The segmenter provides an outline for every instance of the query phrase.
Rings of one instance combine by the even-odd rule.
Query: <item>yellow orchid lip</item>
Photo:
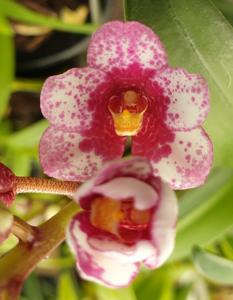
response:
[[[137,134],[140,131],[143,119],[143,113],[130,113],[126,108],[122,113],[116,114],[112,113],[112,115],[114,123],[115,130],[117,135],[122,136],[133,136]]]
[[[133,207],[133,200],[127,200],[119,201],[108,197],[101,196],[94,199],[91,207],[90,220],[91,224],[97,228],[98,228],[114,235],[120,239],[125,239],[121,234],[122,229],[132,231],[139,231],[146,230],[150,221],[151,215],[151,210],[138,210]]]
[[[111,233],[118,235],[118,225],[122,215],[120,210],[121,204],[119,201],[115,201],[109,198],[105,197],[98,197],[93,201],[92,206],[90,218],[91,224],[96,227]]]
[[[129,91],[124,92],[121,98],[117,97],[117,98],[114,97],[110,99],[108,107],[109,111],[111,112],[114,123],[114,127],[117,135],[122,136],[133,136],[137,134],[140,130],[142,125],[143,119],[143,115],[146,110],[148,106],[147,101],[136,92],[132,90],[127,90]]]

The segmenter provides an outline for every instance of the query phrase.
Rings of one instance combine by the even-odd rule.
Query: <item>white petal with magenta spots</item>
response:
[[[72,219],[67,232],[67,241],[72,250],[77,258],[77,268],[79,271],[81,276],[85,279],[96,282],[109,287],[122,287],[128,285],[133,279],[138,272],[139,265],[135,263],[123,263],[119,260],[113,259],[103,254],[103,252],[95,250],[89,245],[88,241],[88,237],[86,233],[80,228],[80,224],[79,220],[78,215]]]
[[[205,132],[202,128],[198,128],[187,132],[176,132],[174,142],[170,144],[171,150],[171,154],[167,157],[162,158],[159,162],[155,162],[151,161],[155,171],[160,176],[174,188],[177,189],[183,189],[195,187],[203,184],[210,170],[212,164],[213,158],[213,151],[212,144],[209,138]]]
[[[90,68],[73,68],[62,74],[50,77],[45,82],[41,94],[41,110],[44,116],[54,125],[59,126],[59,128],[70,130],[81,130],[89,128],[92,121],[93,110],[88,106],[93,98],[98,102],[103,95],[104,90],[111,87],[111,80],[109,80],[104,72]]]
[[[95,174],[102,164],[103,160],[102,156],[97,156],[94,151],[86,152],[81,151],[79,147],[80,143],[82,140],[82,136],[77,133],[73,133],[65,132],[54,127],[49,127],[45,132],[41,139],[40,144],[40,161],[44,171],[47,175],[63,180],[78,180],[83,181]]]
[[[207,115],[209,111],[209,95],[207,83],[200,75],[192,74],[187,73],[185,70],[177,68],[178,69],[166,68],[161,72],[154,79],[163,89],[164,95],[168,97],[169,101],[166,119],[164,121],[171,129],[176,130],[189,130],[200,126],[203,122]]]
[[[126,22],[114,21],[105,24],[94,34],[89,45],[87,60],[89,65],[106,71],[110,71],[114,68],[119,68],[121,69],[135,63],[139,65],[143,68],[147,68],[160,69],[162,66],[167,65],[167,59],[165,51],[162,44],[159,39],[151,29],[140,23],[136,22]]]
[[[110,140],[112,139],[108,135],[108,139],[103,135],[95,140],[91,137],[87,137],[75,132],[68,132],[58,129],[57,127],[51,126],[44,133],[40,141],[40,161],[44,171],[47,175],[63,180],[73,180],[84,181],[95,175],[96,173],[101,167],[104,161],[121,157],[124,150],[124,145],[121,139],[117,141],[111,152],[111,146],[108,146],[109,143],[114,145],[115,141]]]

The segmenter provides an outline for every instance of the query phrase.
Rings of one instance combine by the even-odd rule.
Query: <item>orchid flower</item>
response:
[[[175,194],[168,185],[153,175],[152,167],[145,158],[134,157],[129,159],[114,161],[105,165],[95,177],[83,184],[78,190],[74,199],[79,203],[83,211],[74,216],[67,231],[67,240],[77,259],[76,265],[81,277],[110,287],[121,287],[129,284],[137,274],[141,263],[150,268],[157,268],[165,262],[173,250],[175,238],[175,229],[178,211],[177,202]]]
[[[81,68],[74,68],[60,75],[49,77],[44,84],[41,95],[41,108],[43,115],[50,121],[50,126],[43,135],[40,144],[40,160],[45,173],[50,176],[64,180],[84,181],[96,173],[101,167],[104,162],[122,157],[124,152],[127,140],[131,139],[131,151],[133,155],[147,157],[151,162],[154,174],[170,184],[171,188],[180,189],[195,187],[203,183],[210,170],[213,158],[212,144],[206,132],[200,127],[209,112],[209,96],[207,82],[199,75],[191,74],[180,68],[173,68],[168,65],[167,55],[161,42],[152,30],[144,25],[137,22],[126,22],[114,21],[104,24],[93,36],[88,47],[87,58],[87,67]]]

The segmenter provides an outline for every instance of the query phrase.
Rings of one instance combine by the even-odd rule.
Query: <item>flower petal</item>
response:
[[[96,239],[92,237],[88,239],[88,241],[89,245],[94,249],[98,251],[103,252],[103,254],[110,258],[119,260],[120,262],[127,263],[131,263],[140,262],[144,260],[153,255],[156,255],[156,249],[153,244],[149,241],[145,240],[142,240],[138,242],[134,245],[133,246],[129,246],[119,242],[113,240],[107,239]]]
[[[167,57],[162,44],[159,39],[149,27],[137,22],[126,22],[114,21],[104,24],[93,36],[89,45],[87,58],[88,64],[92,67],[99,68],[105,71],[111,71],[115,68],[121,69],[133,64],[138,64],[143,68],[152,68],[157,70],[161,68],[162,66],[167,65]]]
[[[180,131],[184,131],[188,130],[193,129],[200,126],[203,122],[207,115],[209,111],[209,95],[207,83],[200,75],[187,73],[185,70],[179,68],[175,69],[169,68],[165,68],[160,74],[153,79],[158,85],[162,87],[164,92],[164,96],[167,96],[169,99],[169,103],[166,117],[165,122],[171,129]]]
[[[198,128],[193,130],[189,132],[176,132],[175,138],[174,142],[170,144],[171,150],[171,154],[167,157],[162,158],[159,162],[157,158],[152,156],[150,158],[155,171],[160,176],[174,188],[177,189],[183,189],[195,187],[203,184],[210,170],[213,159],[213,151],[211,142],[209,138],[205,132],[202,128]]]
[[[9,235],[10,234],[14,219],[12,214],[6,210],[2,208],[0,208],[0,244],[5,240],[6,240]]]
[[[75,132],[68,132],[58,129],[57,127],[51,126],[46,130],[41,139],[40,144],[40,161],[44,171],[49,176],[64,180],[76,180],[83,181],[93,176],[102,165],[105,160],[109,160],[121,157],[124,150],[124,139],[116,136],[117,135],[98,135],[93,137],[90,135],[87,137]]]
[[[147,159],[152,160],[152,163],[158,162],[161,160],[170,156],[172,151],[171,147],[171,143],[173,143],[175,139],[175,134],[160,121],[154,114],[150,113],[145,113],[142,130],[138,134],[132,138],[132,154],[138,156],[146,157]],[[157,176],[160,176],[155,172]]]
[[[142,157],[134,157],[130,156],[132,157],[126,157],[123,159],[112,161],[105,164],[103,168],[97,175],[94,181],[96,185],[98,185],[102,183],[115,177],[120,177],[120,176],[124,177],[131,176],[140,180],[146,181],[150,178],[153,173],[152,167],[151,166],[147,159],[146,159]]]
[[[155,205],[158,199],[158,195],[155,190],[148,184],[135,178],[129,177],[118,177],[100,185],[93,187],[92,192],[94,193],[101,194],[107,197],[109,197],[117,201],[133,197],[135,203],[134,204],[135,208],[139,210],[144,210],[149,209]]]
[[[105,163],[101,169],[96,175],[96,176],[84,183],[78,190],[76,194],[75,199],[82,207],[88,209],[90,200],[92,196],[100,186],[104,183],[113,181],[112,179],[121,177],[125,178],[129,177],[133,177],[134,181],[133,182],[137,183],[141,180],[141,184],[145,184],[146,187],[150,186],[154,187],[153,190],[156,197],[150,197],[151,201],[137,201],[139,208],[143,203],[143,206],[150,205],[156,201],[157,197],[156,190],[159,190],[160,186],[160,180],[154,177],[152,168],[148,160],[142,157],[131,157],[126,158]],[[123,184],[128,190],[128,186],[125,183],[123,178]],[[129,191],[131,195],[136,194],[132,191]],[[119,189],[122,191],[122,188]],[[122,199],[122,193],[121,196]]]
[[[112,81],[104,72],[90,68],[73,68],[62,74],[50,77],[45,82],[41,94],[41,110],[44,116],[54,125],[55,125],[61,129],[81,131],[89,128],[93,120],[93,114],[95,108],[91,100],[95,100],[96,102],[103,101],[103,97],[107,90],[112,88]]]
[[[166,183],[162,183],[161,193],[160,197],[161,201],[159,202],[151,227],[152,237],[155,246],[157,250],[157,258],[153,261],[150,257],[145,264],[149,267],[153,268],[158,267],[164,263],[171,254],[173,250],[175,241],[175,229],[176,223],[178,216],[178,205],[175,193],[171,189]]]
[[[78,213],[72,220],[69,226],[67,234],[67,241],[72,250],[77,257],[77,267],[79,271],[81,276],[85,279],[93,281],[98,283],[103,284],[109,287],[122,287],[127,285],[131,282],[138,272],[139,265],[135,263],[123,263],[118,260],[110,258],[105,255],[100,251],[95,250],[91,248],[87,240],[88,236],[81,228],[81,218]]]

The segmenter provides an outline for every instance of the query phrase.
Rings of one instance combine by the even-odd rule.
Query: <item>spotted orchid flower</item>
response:
[[[133,155],[146,157],[151,161],[155,175],[160,176],[174,188],[183,189],[197,186],[203,183],[210,169],[213,157],[212,144],[204,130],[200,127],[209,112],[209,95],[206,81],[200,75],[190,74],[180,68],[172,68],[168,65],[168,61],[166,53],[161,42],[151,29],[137,22],[126,22],[115,21],[104,24],[93,36],[88,47],[87,60],[87,67],[81,68],[74,68],[60,75],[49,77],[44,84],[41,95],[41,108],[43,115],[50,121],[50,126],[43,135],[40,144],[40,158],[42,166],[46,174],[59,179],[84,181],[97,172],[104,162],[122,157],[126,143],[131,138],[131,151]]]
[[[0,203],[2,203],[7,206],[10,206],[15,198],[16,192],[16,187],[15,185],[16,177],[12,171],[7,167],[4,164],[0,163]]]
[[[14,219],[12,214],[5,209],[0,207],[0,244],[4,242],[7,239],[11,232],[11,229],[13,225],[13,221]]]
[[[178,211],[176,196],[167,183],[162,182],[159,177],[155,177],[150,163],[144,158],[135,157],[117,161],[106,164],[96,176],[82,185],[74,198],[80,205],[83,210],[73,217],[67,232],[67,240],[77,259],[77,268],[83,278],[111,287],[121,287],[129,284],[137,274],[141,263],[150,268],[157,268],[165,262],[173,250],[175,237],[175,228]]]

